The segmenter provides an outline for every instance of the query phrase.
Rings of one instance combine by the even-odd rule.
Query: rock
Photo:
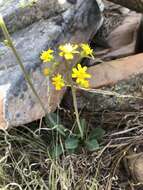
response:
[[[7,25],[9,32],[13,32],[26,27],[27,26],[32,24],[33,23],[42,19],[46,19],[57,15],[60,14],[66,10],[70,5],[70,4],[66,2],[61,4],[57,2],[59,1],[57,0],[51,0],[53,1],[47,0],[35,0],[35,3],[30,3],[33,1],[31,0],[26,1],[24,0],[23,3],[20,3],[20,1],[14,0],[7,1],[3,0],[0,3],[0,12],[4,18],[5,21]]]
[[[140,153],[131,153],[127,156],[125,157],[126,161],[126,167],[128,171],[131,175],[134,181],[137,183],[143,184],[143,154],[142,152]]]
[[[105,62],[98,65],[93,66],[89,67],[88,71],[91,75],[90,84],[91,89],[86,91],[81,89],[77,89],[77,95],[78,107],[80,110],[84,110],[83,114],[88,113],[91,115],[97,114],[101,120],[102,113],[107,111],[108,117],[105,117],[106,121],[102,121],[104,122],[109,121],[117,124],[127,113],[136,112],[141,112],[143,109],[143,87],[142,89],[143,83],[143,53],[139,54],[120,59],[113,61]],[[68,95],[64,97],[65,106],[70,109],[71,102]],[[115,119],[117,115],[117,120]]]
[[[135,54],[137,50],[136,48],[137,46],[137,38],[141,21],[142,17],[142,14],[138,14],[133,12],[130,12],[125,18],[122,23],[122,24],[112,31],[107,38],[107,43],[108,43],[110,47],[110,51],[105,55],[103,57],[104,60],[111,59],[109,60],[123,57]]]
[[[63,1],[58,0],[50,1],[38,1],[38,5],[35,5],[29,8],[27,7],[21,10],[18,6],[15,0],[11,5],[5,5],[1,9],[7,24],[12,33],[12,38],[17,49],[21,57],[27,72],[30,76],[36,90],[45,106],[48,112],[54,111],[59,103],[64,93],[64,90],[59,92],[55,90],[50,81],[43,76],[41,70],[43,65],[39,58],[41,51],[50,47],[51,48],[56,49],[59,44],[67,42],[75,43],[87,42],[97,31],[100,27],[103,20],[100,8],[96,0],[83,0],[69,1],[71,0]],[[0,95],[0,114],[1,112],[0,120],[5,126],[1,124],[1,128],[11,125],[11,126],[15,126],[31,122],[44,116],[45,114],[24,78],[15,58],[10,50],[1,43],[0,46],[0,89],[2,92]],[[57,71],[63,73],[63,68],[59,67]],[[48,82],[51,90],[47,93],[47,86]],[[40,7],[37,12],[35,6]],[[14,25],[14,30],[10,27]]]
[[[132,10],[142,13],[143,11],[143,1],[141,0],[127,0],[129,1],[123,0],[109,0],[107,1],[113,2],[120,5],[124,6]]]
[[[107,110],[114,111],[141,111],[143,108],[143,103],[142,99],[143,89],[142,90],[143,82],[143,54],[139,54],[137,55],[136,55],[117,60],[109,62],[102,63],[102,64],[91,67],[88,71],[93,76],[91,80],[90,81],[91,88],[91,92],[79,90],[78,92],[79,102],[79,107],[83,108],[83,104],[87,110],[90,110],[90,112],[95,112]],[[97,92],[93,90],[96,89],[99,88],[103,90],[103,92],[97,91]],[[120,95],[130,96],[129,97],[121,98]]]
[[[97,46],[99,46],[104,47],[105,45],[109,47],[110,47],[110,44],[108,44],[108,40],[107,40],[111,32],[119,26],[121,25],[125,18],[127,14],[128,13],[123,13],[120,11],[122,7],[118,5],[111,3],[108,2],[104,0],[104,4],[105,8],[103,13],[104,17],[104,21],[103,24],[97,33],[95,37],[95,42]]]
[[[141,14],[131,11],[128,9],[119,5],[114,4],[106,1],[104,1],[105,5],[105,9],[104,14],[105,18],[102,26],[95,37],[95,45],[97,46],[96,50],[98,54],[102,54],[101,58],[104,60],[109,60],[123,57],[128,56],[134,54],[138,51],[137,48],[137,41],[139,33],[140,25],[142,18],[142,14]],[[100,51],[102,52],[98,51],[98,46],[100,46],[104,48],[108,48],[107,52]]]

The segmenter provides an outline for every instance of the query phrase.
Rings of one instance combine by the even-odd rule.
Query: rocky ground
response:
[[[80,89],[77,90],[77,99],[81,117],[88,121],[88,130],[99,127],[105,130],[104,138],[100,142],[100,150],[91,153],[82,147],[76,154],[67,154],[66,152],[55,162],[48,157],[48,148],[53,140],[49,131],[45,130],[46,126],[44,118],[39,121],[40,118],[44,116],[44,112],[40,107],[27,84],[21,71],[15,59],[10,50],[3,43],[2,33],[0,33],[1,42],[0,47],[1,56],[0,58],[0,125],[2,130],[0,134],[1,165],[0,172],[0,187],[8,189],[36,189],[89,190],[134,190],[143,189],[143,169],[142,165],[143,157],[143,149],[142,145],[143,139],[142,133],[143,117],[142,111],[143,107],[142,98],[143,90],[142,86],[143,82],[143,58],[142,33],[143,29],[142,22],[142,14],[130,10],[126,8],[106,1],[100,2],[80,0],[74,1],[66,1],[62,4],[52,1],[45,1],[39,0],[38,3],[21,8],[17,2],[8,1],[7,3],[0,7],[0,11],[3,15],[15,45],[22,57],[25,67],[31,78],[37,91],[49,112],[54,111],[60,118],[63,124],[70,130],[74,123],[74,115],[73,111],[71,93],[69,89],[58,93],[51,87],[50,94],[47,95],[47,81],[42,74],[42,67],[39,58],[40,52],[45,48],[50,47],[55,48],[62,42],[68,41],[71,42],[89,42],[95,53],[95,60],[84,59],[81,64],[89,66],[88,71],[92,76],[90,83],[91,89],[87,91]],[[50,96],[50,103],[46,100]],[[10,128],[10,126],[21,126]],[[63,67],[58,70],[62,71]],[[8,127],[8,130],[3,130]],[[26,124],[33,121],[33,123]]]

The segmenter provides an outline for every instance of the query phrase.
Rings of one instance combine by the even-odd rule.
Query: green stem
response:
[[[67,76],[68,83],[69,83],[71,88],[73,100],[73,104],[76,117],[76,121],[80,132],[81,139],[83,139],[83,135],[84,137],[83,132],[81,125],[79,115],[77,104],[76,92],[76,88],[74,87],[71,75],[71,73],[68,73]],[[66,61],[64,62],[65,64],[65,66],[68,72],[70,71],[68,70],[71,70],[69,66],[72,65]]]
[[[77,124],[80,132],[81,138],[82,140],[83,138],[83,132],[80,121],[79,116],[79,114],[77,104],[76,91],[75,87],[72,85],[71,88],[72,92],[73,102],[75,112]]]
[[[13,54],[14,54],[21,69],[23,73],[25,78],[34,94],[40,104],[42,108],[45,113],[45,115],[47,115],[47,111],[44,105],[35,89],[29,76],[26,71],[19,55],[16,49],[13,44],[13,42],[10,36],[4,21],[1,15],[0,18],[0,26],[4,35],[5,38],[8,42],[9,47],[12,49]],[[48,117],[51,123],[55,125],[55,123],[51,116],[49,114]]]

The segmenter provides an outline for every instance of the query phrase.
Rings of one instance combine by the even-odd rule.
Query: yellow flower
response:
[[[87,44],[83,44],[85,43],[81,44],[82,51],[81,54],[84,58],[85,57],[92,56],[90,57],[94,58],[93,53],[93,49],[91,49],[91,47]]]
[[[65,86],[65,85],[64,81],[61,75],[59,74],[56,75],[56,76],[52,78],[52,84],[55,86],[56,90],[60,90],[63,89],[61,88]]]
[[[84,88],[88,88],[89,86],[89,81],[85,80],[81,80],[80,82],[80,86]]]
[[[46,63],[44,62],[49,62],[53,60],[54,58],[53,53],[54,51],[50,49],[46,50],[48,51],[44,51],[42,52],[40,57],[43,62]]]
[[[84,66],[83,68],[79,63],[77,66],[77,68],[73,68],[72,71],[72,78],[76,78],[76,83],[85,88],[88,88],[89,86],[89,82],[85,79],[90,78],[91,78],[91,75],[86,72],[87,71],[87,67]]]
[[[50,72],[49,69],[50,68],[44,68],[43,71],[44,76],[48,76]]]
[[[59,54],[60,56],[65,58],[67,60],[72,60],[74,58],[74,54],[79,53],[77,50],[78,46],[79,45],[75,45],[68,43],[64,45],[60,45],[59,48],[60,52],[61,51]]]

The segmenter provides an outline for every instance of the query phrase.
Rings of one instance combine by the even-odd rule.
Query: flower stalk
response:
[[[77,125],[79,129],[81,139],[83,139],[83,135],[84,137],[83,132],[83,131],[81,126],[79,114],[78,110],[77,101],[76,93],[76,89],[73,84],[71,73],[69,73],[70,67],[70,66],[67,60],[65,60],[65,63],[64,61],[67,70],[68,72],[67,76],[67,80],[70,85],[70,86],[72,93],[73,103],[76,119]]]
[[[82,67],[83,66],[79,63],[82,58],[84,57],[93,58],[93,51],[88,44],[79,44],[81,45],[66,43],[68,44],[62,45],[60,45],[58,49],[59,49],[59,56],[63,58],[63,61],[60,63],[59,64],[63,63],[67,72],[66,73],[66,79],[60,74],[59,73],[56,75],[54,77],[51,71],[50,75],[52,78],[52,83],[54,86],[56,90],[60,90],[64,87],[66,86],[70,86],[71,88],[73,100],[73,104],[76,118],[77,125],[79,129],[81,140],[84,137],[82,128],[81,124],[78,110],[76,92],[76,88],[74,87],[74,83],[78,84],[79,86],[83,88],[87,88],[89,87],[89,83],[88,79],[92,77],[91,76],[87,71],[87,67],[86,66]],[[48,64],[50,62],[52,63],[54,57],[53,54],[53,50],[49,49],[47,51],[43,51],[40,57],[43,62]],[[78,64],[73,64],[71,60],[73,60],[75,55],[78,56],[79,56],[79,60]],[[45,76],[47,76],[46,73]],[[73,80],[74,78],[75,82]]]
[[[76,90],[76,89],[72,84],[71,88],[73,100],[73,104],[75,112],[76,117],[76,121],[80,132],[81,139],[83,139],[83,132],[80,121],[78,109],[77,103]]]

